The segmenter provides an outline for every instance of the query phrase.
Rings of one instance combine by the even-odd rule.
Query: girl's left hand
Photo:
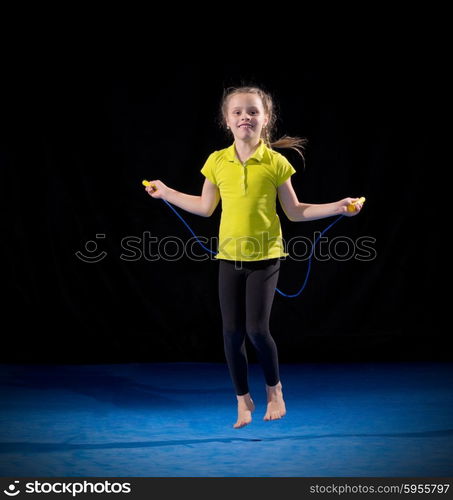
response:
[[[363,204],[358,201],[361,198],[352,198],[348,197],[337,202],[338,208],[337,206],[338,213],[350,217],[357,215],[361,210]],[[348,208],[351,204],[354,204],[355,210],[353,211],[349,211]]]

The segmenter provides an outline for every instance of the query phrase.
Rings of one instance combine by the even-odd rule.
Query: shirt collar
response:
[[[257,148],[247,161],[251,159],[255,159],[260,162],[263,158],[266,146],[263,140],[261,139],[260,138],[260,142]],[[239,162],[240,164],[239,160],[236,155],[236,152],[234,142],[228,149],[227,147],[226,155],[226,159],[231,162]]]

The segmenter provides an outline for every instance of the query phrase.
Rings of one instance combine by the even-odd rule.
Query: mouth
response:
[[[254,127],[250,124],[242,124],[237,128],[246,128],[251,129]]]

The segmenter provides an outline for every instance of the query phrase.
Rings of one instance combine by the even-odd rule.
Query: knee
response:
[[[245,338],[245,332],[243,329],[232,327],[233,328],[224,327],[223,330],[224,345],[235,345],[242,344]]]
[[[259,344],[263,342],[267,341],[270,336],[270,332],[268,326],[264,325],[257,324],[255,325],[251,325],[247,327],[247,335],[250,340],[253,344]]]

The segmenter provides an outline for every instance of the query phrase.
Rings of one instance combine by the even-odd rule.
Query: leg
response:
[[[280,261],[275,258],[268,261],[260,261],[252,263],[248,268],[248,274],[246,288],[246,327],[247,333],[256,351],[265,376],[268,406],[264,419],[269,420],[279,419],[287,413],[283,398],[279,372],[277,347],[269,329],[269,320],[280,268]]]
[[[245,275],[243,269],[236,269],[234,262],[220,260],[219,267],[219,296],[223,327],[224,349],[230,375],[237,394],[238,408],[238,419],[234,427],[239,428],[244,426],[251,422],[251,414],[255,408],[249,393],[248,380],[248,365],[245,344],[246,329],[245,322]]]

